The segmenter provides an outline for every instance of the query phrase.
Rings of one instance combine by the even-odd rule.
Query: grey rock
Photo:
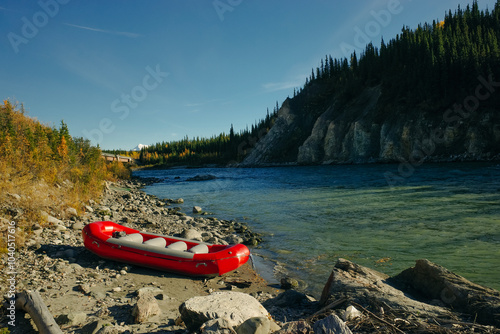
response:
[[[201,334],[234,334],[235,332],[231,325],[230,325],[228,321],[229,320],[217,318],[219,319],[211,319],[204,323],[200,329]]]
[[[81,332],[83,334],[96,334],[105,324],[106,326],[106,322],[102,320],[98,320],[87,324],[86,325],[82,327]]]
[[[285,278],[281,278],[280,282],[281,288],[287,290],[292,289],[296,289],[299,287],[299,283],[296,279],[288,277],[283,277]]]
[[[76,216],[78,216],[78,213],[76,209],[72,207],[70,207],[66,209],[66,212],[67,216],[71,217]]]
[[[352,334],[351,330],[347,326],[337,315],[333,314],[325,318],[314,323],[313,328],[315,334]]]
[[[203,241],[203,238],[202,233],[195,229],[186,229],[182,232],[181,237],[183,238],[191,240]]]
[[[72,224],[71,228],[74,230],[82,230],[84,226],[85,225],[81,222],[79,221]]]
[[[67,314],[62,314],[58,316],[55,320],[60,325],[65,325],[72,326],[79,325],[85,322],[87,318],[87,317],[86,313],[82,312],[71,312]]]
[[[199,206],[194,206],[192,211],[194,212],[192,213],[200,213],[202,212],[202,208]]]
[[[72,270],[71,269],[66,263],[62,262],[58,262],[54,265],[53,269],[55,272],[62,273],[68,273]]]
[[[273,333],[277,334],[314,334],[313,329],[309,323],[305,321],[295,321],[291,322],[288,322],[283,325],[280,330],[279,330]]]
[[[184,203],[184,199],[180,198],[173,200],[170,201],[170,203],[176,204],[180,204]]]
[[[105,326],[100,329],[95,333],[98,334],[115,334],[130,333],[129,329],[131,329],[127,326],[113,325],[109,326]]]
[[[216,292],[208,296],[200,296],[191,298],[182,304],[179,308],[182,319],[190,330],[197,330],[202,324],[211,319],[226,319],[231,326],[237,326],[252,317],[265,317],[269,316],[267,310],[253,297],[244,293],[228,291],[229,292]]]
[[[233,234],[234,235],[231,235],[227,236],[224,240],[230,244],[237,244],[242,243],[244,242],[243,238],[242,238],[238,236]]]
[[[237,334],[267,334],[271,332],[271,320],[266,317],[256,317],[248,319],[239,326],[238,326],[236,330]]]
[[[94,299],[101,300],[106,298],[106,295],[102,292],[96,291],[92,291],[90,294],[90,296],[94,298]]]
[[[287,307],[298,308],[296,307],[304,308],[312,303],[308,297],[304,294],[294,290],[288,290],[271,299],[266,300],[263,304],[265,308],[276,307]]]
[[[50,215],[47,215],[46,217],[46,221],[51,224],[53,224],[57,226],[63,226],[63,222],[61,220],[54,217]]]
[[[132,313],[133,318],[135,323],[143,323],[152,316],[160,314],[161,312],[160,308],[157,301],[152,293],[144,293],[138,298],[137,302],[133,308]]]
[[[86,295],[90,295],[91,291],[90,286],[89,284],[82,284],[78,285],[77,289],[82,292],[82,293]]]

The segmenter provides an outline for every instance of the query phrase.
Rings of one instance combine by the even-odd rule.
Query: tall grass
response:
[[[130,171],[120,163],[106,163],[102,158],[100,149],[91,145],[89,140],[82,138],[74,138],[70,136],[67,125],[62,121],[59,128],[47,126],[35,119],[27,116],[22,105],[16,105],[7,100],[0,107],[0,219],[0,250],[5,248],[6,223],[15,220],[17,228],[16,241],[20,247],[34,224],[47,225],[42,212],[58,215],[65,212],[68,207],[73,207],[81,214],[85,209],[85,205],[91,199],[97,200],[102,193],[105,180],[113,180],[119,178],[129,178]]]

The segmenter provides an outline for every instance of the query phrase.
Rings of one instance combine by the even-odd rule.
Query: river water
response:
[[[398,174],[399,165],[357,165],[259,168],[179,168],[163,170],[142,170],[134,172],[135,176],[159,178],[163,181],[146,187],[145,192],[163,198],[182,198],[186,201],[182,206],[184,212],[190,213],[192,206],[197,205],[219,218],[246,221],[253,230],[264,234],[264,242],[251,252],[273,262],[280,275],[286,274],[299,279],[307,286],[307,291],[317,296],[325,283],[337,258],[341,257],[392,275],[414,265],[416,259],[426,258],[478,283],[500,290],[500,165],[481,163],[447,163],[443,164],[425,164],[408,173],[398,185],[389,185],[384,174],[391,173]],[[190,182],[185,179],[201,174],[211,174],[218,178],[208,181]]]

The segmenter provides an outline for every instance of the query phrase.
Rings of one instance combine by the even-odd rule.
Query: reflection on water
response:
[[[137,171],[137,176],[162,178],[163,182],[148,186],[146,192],[165,198],[184,198],[186,213],[194,205],[199,205],[219,218],[246,220],[254,230],[266,234],[264,243],[252,251],[284,264],[289,274],[304,279],[315,294],[320,291],[338,257],[343,257],[392,275],[413,265],[416,259],[427,258],[477,283],[500,289],[500,167],[493,164],[430,164],[421,166],[405,185],[390,188],[383,175],[398,168],[394,165],[330,166],[245,169],[173,169],[157,171]],[[186,179],[198,174],[214,174],[218,179],[202,182],[187,182]]]

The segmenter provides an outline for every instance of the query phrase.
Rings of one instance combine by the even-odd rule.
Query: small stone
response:
[[[116,287],[111,290],[114,292],[121,292],[122,291],[121,287]]]
[[[84,326],[83,327],[81,331],[84,334],[94,334],[98,332],[102,327],[106,325],[106,322],[103,320],[96,320],[98,321],[94,321]]]
[[[280,280],[280,282],[281,288],[287,290],[291,289],[295,289],[299,287],[299,284],[297,280],[289,277],[285,277]]]
[[[74,230],[82,230],[84,226],[85,225],[81,222],[76,222],[70,227]]]
[[[162,313],[159,306],[155,298],[151,293],[145,293],[138,298],[137,302],[132,311],[132,315],[135,323],[142,323],[152,316]]]
[[[78,216],[78,213],[76,209],[72,207],[70,207],[66,209],[66,213],[69,217]]]
[[[335,333],[342,334],[352,334],[351,330],[347,326],[337,315],[333,314],[325,318],[314,323],[313,327],[314,333],[321,334]]]
[[[67,325],[72,326],[79,325],[83,323],[84,323],[87,318],[87,317],[86,313],[82,312],[71,312],[71,313],[59,315],[55,320],[60,325]]]
[[[270,333],[271,327],[271,320],[266,317],[254,317],[248,319],[239,326],[236,330],[237,334],[266,334]]]
[[[346,309],[343,316],[344,320],[344,321],[348,321],[353,320],[357,318],[362,316],[362,313],[353,306],[351,305],[346,308]]]
[[[202,208],[199,206],[194,206],[193,209],[193,213],[200,213],[202,212]]]
[[[195,229],[187,229],[182,232],[181,236],[186,239],[193,240],[203,241],[202,233]]]
[[[90,287],[88,284],[81,284],[78,286],[78,290],[85,294],[86,295],[90,295],[91,292]]]
[[[53,224],[58,226],[62,226],[63,222],[60,220],[50,215],[47,215],[46,219],[48,223]]]

